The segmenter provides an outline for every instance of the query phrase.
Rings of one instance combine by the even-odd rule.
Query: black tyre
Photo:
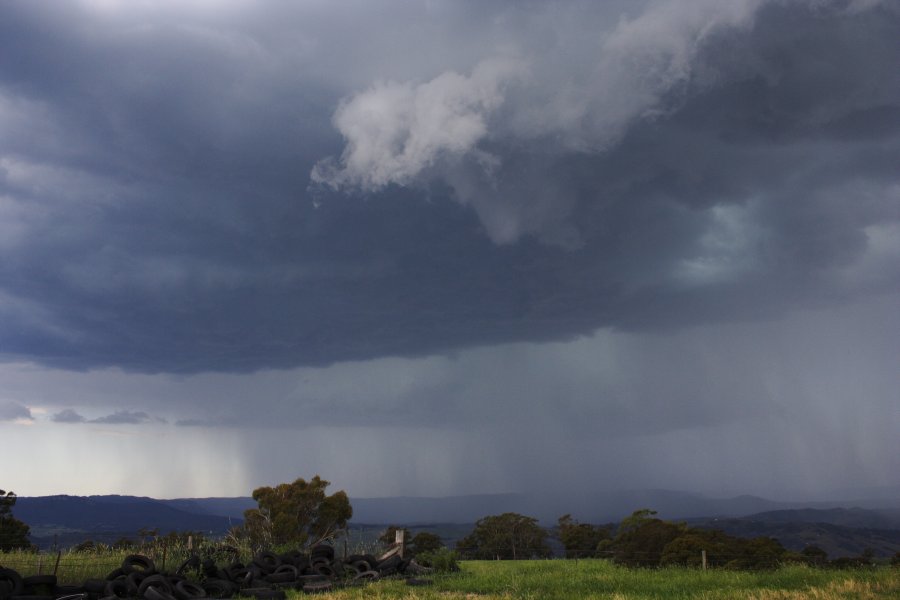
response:
[[[202,585],[209,598],[226,599],[231,598],[234,594],[236,590],[234,584],[229,581],[222,579],[207,579]]]
[[[86,590],[81,586],[57,586],[53,594],[55,598],[70,597],[82,596],[86,594]]]
[[[320,582],[307,583],[302,587],[302,591],[307,594],[322,593],[330,592],[333,588],[333,583],[326,581]]]
[[[355,569],[360,573],[374,570],[374,565],[366,560],[359,560],[354,562],[351,566]]]
[[[238,568],[236,567],[229,567],[224,570],[228,580],[234,583],[241,583],[251,571],[243,567]]]
[[[33,592],[41,588],[51,588],[50,591],[57,586],[57,577],[54,575],[35,575],[22,578],[22,580],[26,592],[32,591],[31,595],[43,595],[41,594],[34,594]]]
[[[204,588],[197,584],[189,581],[180,581],[174,585],[173,595],[179,600],[192,600],[200,598],[205,598],[207,594]]]
[[[183,575],[190,571],[194,571],[199,572],[201,568],[201,562],[199,556],[194,555],[182,562],[175,571],[176,575]]]
[[[331,578],[335,577],[335,572],[331,565],[327,563],[321,563],[313,566],[313,570],[318,574],[327,577]]]
[[[149,574],[156,571],[155,563],[149,557],[135,554],[127,556],[123,561],[121,569],[127,574],[137,571]]]
[[[274,584],[278,584],[295,582],[297,577],[296,572],[283,571],[274,573],[264,576],[264,581]]]
[[[275,569],[282,564],[282,562],[278,555],[272,552],[262,552],[256,555],[253,562],[264,574],[268,574],[274,572]]]
[[[130,587],[125,579],[115,579],[117,580],[107,581],[103,593],[107,597],[127,598],[131,595],[131,591]]]
[[[147,588],[145,596],[146,600],[176,600],[174,596],[163,588],[151,586]]]
[[[256,588],[248,588],[241,591],[239,595],[255,598],[259,600],[286,600],[286,593],[282,590],[276,590],[269,588],[254,587]]]
[[[160,574],[155,574],[147,577],[142,580],[138,589],[138,595],[149,600],[154,600],[148,596],[148,590],[153,589],[166,592],[167,594],[172,595],[173,587],[169,580],[164,576]]]
[[[12,569],[0,568],[0,594],[8,597],[23,594],[24,590],[24,586],[22,578],[19,573]]]
[[[352,583],[365,583],[373,581],[377,581],[381,577],[379,573],[373,570],[361,572],[352,578]]]
[[[323,556],[327,558],[329,562],[333,561],[335,553],[334,548],[327,544],[318,544],[311,549],[310,554],[311,558],[316,558],[320,556]]]
[[[104,579],[86,579],[83,583],[84,590],[89,593],[96,596],[107,595],[112,595],[106,592],[106,589],[111,582]],[[120,584],[124,586],[124,581]]]
[[[108,574],[105,578],[107,580],[113,580],[125,576],[126,574],[123,569],[117,568]]]

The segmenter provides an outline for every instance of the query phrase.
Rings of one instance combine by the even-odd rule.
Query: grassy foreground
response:
[[[900,598],[900,569],[888,568],[844,570],[822,570],[799,566],[792,566],[765,572],[703,571],[680,568],[645,570],[620,567],[602,560],[553,561],[468,561],[461,563],[462,573],[434,578],[434,585],[427,587],[407,587],[403,581],[382,581],[360,588],[350,588],[319,596],[322,600],[377,599],[493,600],[498,599],[570,600],[583,599],[640,600],[648,599],[757,600],[860,600]]]

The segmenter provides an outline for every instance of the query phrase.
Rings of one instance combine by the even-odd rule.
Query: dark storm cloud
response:
[[[87,421],[85,417],[73,409],[65,409],[52,415],[51,420],[58,423],[83,423]]]
[[[31,420],[32,418],[31,410],[27,407],[17,402],[11,401],[0,401],[0,421],[13,421],[19,419]]]
[[[568,339],[606,326],[647,331],[765,316],[896,290],[900,284],[900,186],[895,163],[900,151],[900,14],[891,2],[702,2],[691,3],[524,5],[394,5],[257,11],[240,2],[213,14],[196,7],[94,11],[85,4],[4,3],[0,12],[0,353],[75,370],[108,365],[146,372],[246,371],[394,355],[414,356],[484,344]],[[417,27],[395,28],[399,14]]]
[[[109,415],[90,420],[89,423],[108,424],[127,424],[136,425],[153,422],[164,422],[164,420],[152,417],[143,411],[138,411],[120,410]]]

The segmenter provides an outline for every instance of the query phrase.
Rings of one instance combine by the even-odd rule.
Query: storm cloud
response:
[[[214,429],[249,436],[240,449],[251,462],[276,451],[246,432],[299,427],[320,445],[307,451],[338,472],[368,480],[347,458],[323,458],[329,432],[353,427],[358,439],[387,452],[394,427],[439,445],[394,478],[408,483],[437,463],[449,474],[429,488],[516,489],[527,476],[516,466],[524,438],[545,440],[531,463],[569,478],[554,462],[573,453],[597,456],[597,473],[608,473],[622,447],[646,468],[633,485],[652,485],[669,470],[651,466],[660,448],[725,439],[775,435],[768,448],[800,457],[768,481],[763,460],[736,452],[709,474],[751,462],[755,486],[775,491],[813,460],[790,440],[829,439],[834,477],[822,466],[806,488],[880,483],[893,466],[885,424],[897,424],[895,401],[900,279],[900,9],[895,2],[863,0],[671,0],[604,2],[366,2],[267,4],[83,1],[57,5],[12,0],[0,6],[0,365],[13,404],[0,404],[0,420],[36,417],[37,426],[85,432],[190,431],[214,446]],[[453,435],[497,459],[467,480]],[[842,428],[854,396],[861,402],[857,428],[876,431],[867,439]],[[593,436],[620,440],[601,450]]]
[[[0,421],[11,421],[19,419],[30,420],[33,418],[29,408],[17,402],[11,401],[0,401]]]

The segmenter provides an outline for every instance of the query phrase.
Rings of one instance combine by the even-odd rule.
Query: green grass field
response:
[[[819,569],[802,566],[786,566],[776,570],[755,572],[718,570],[704,571],[684,568],[640,569],[621,567],[604,560],[547,560],[543,561],[462,561],[460,573],[430,577],[435,583],[427,587],[408,587],[402,579],[379,581],[363,587],[341,589],[317,597],[326,600],[377,599],[491,600],[500,599],[570,600],[585,599],[645,600],[653,599],[752,600],[869,600],[900,598],[900,569],[887,566],[846,570]],[[75,583],[90,577],[102,577],[120,563],[125,553],[109,553],[63,555],[59,565],[60,582]],[[0,555],[0,564],[19,569],[24,574],[52,572],[55,565],[49,556],[39,562],[35,555],[12,553]],[[299,592],[289,592],[294,600],[306,596]],[[167,566],[174,570],[175,563],[170,560]]]
[[[321,596],[330,600],[359,599],[418,599],[453,600],[533,599],[540,600],[613,599],[617,600],[682,599],[722,600],[729,599],[781,600],[900,599],[900,569],[884,567],[875,569],[823,570],[794,566],[763,572],[704,571],[678,568],[644,570],[619,567],[602,560],[554,561],[468,561],[461,563],[462,573],[434,578],[434,585],[427,587],[408,587],[402,580],[377,582],[362,588],[349,588]]]

